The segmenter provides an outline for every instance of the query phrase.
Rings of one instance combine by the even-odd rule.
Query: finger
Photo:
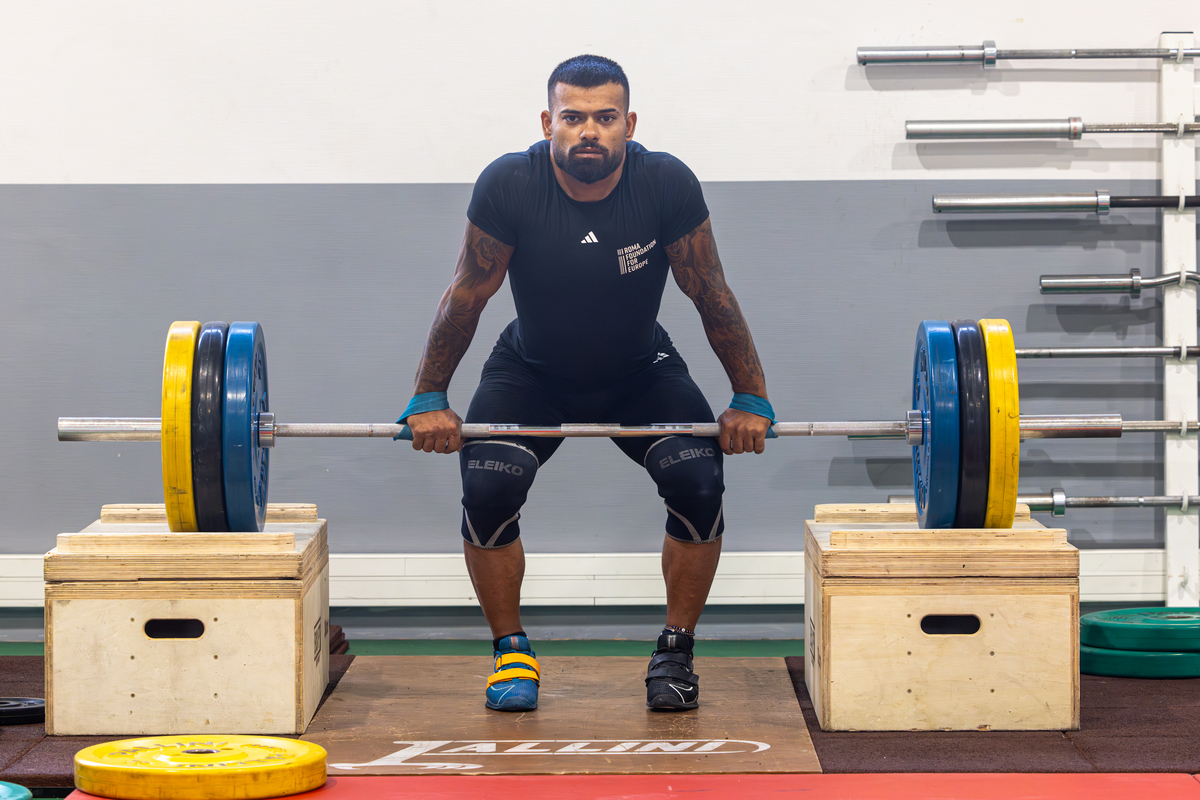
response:
[[[429,453],[433,452],[435,445],[436,441],[433,436],[426,436],[422,448],[425,453]]]
[[[755,436],[754,441],[754,450],[755,454],[762,454],[765,449],[765,436]]]
[[[419,451],[422,449],[424,439],[423,435],[413,432],[412,443],[412,449]]]
[[[435,439],[434,451],[440,454],[447,452],[448,440],[444,437],[439,435]]]
[[[732,455],[733,453],[731,442],[732,442],[732,438],[726,435],[722,435],[719,440],[719,445],[722,451],[726,455]]]
[[[462,440],[460,435],[456,432],[449,439],[449,448],[447,452],[459,452],[462,448]]]
[[[740,434],[735,437],[731,437],[731,446],[734,454],[741,454],[745,452],[745,443],[742,435]]]

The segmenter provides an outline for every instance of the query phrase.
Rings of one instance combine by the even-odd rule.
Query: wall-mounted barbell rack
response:
[[[1136,269],[1125,275],[1043,275],[1039,283],[1044,294],[1118,292],[1137,297],[1144,288],[1162,290],[1162,347],[1112,348],[1038,348],[1021,352],[1025,358],[1142,356],[1164,358],[1163,417],[1180,423],[1180,432],[1166,437],[1164,447],[1164,496],[1109,498],[1111,507],[1168,507],[1165,526],[1165,598],[1168,606],[1200,606],[1200,515],[1195,507],[1200,491],[1200,445],[1185,421],[1198,416],[1197,322],[1196,209],[1200,204],[1196,189],[1196,133],[1200,133],[1195,98],[1195,60],[1200,54],[1191,31],[1161,33],[1158,48],[1113,49],[1001,50],[990,40],[974,46],[862,47],[856,53],[860,65],[960,65],[993,68],[1001,61],[1056,59],[1157,59],[1160,79],[1159,118],[1156,122],[1085,124],[1081,118],[1008,120],[913,120],[906,123],[906,137],[915,140],[948,139],[1080,139],[1086,134],[1161,134],[1161,194],[1156,196],[1112,196],[1107,192],[1005,195],[936,195],[932,203],[938,213],[1040,213],[1087,212],[1103,215],[1116,208],[1157,208],[1162,210],[1162,263],[1160,275],[1144,279]],[[1059,489],[1048,495],[1030,496],[1030,508],[1058,513],[1077,505],[1095,507],[1090,498],[1068,498]]]

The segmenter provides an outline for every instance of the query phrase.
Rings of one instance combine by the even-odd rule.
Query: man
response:
[[[613,422],[626,425],[713,421],[712,412],[657,318],[668,269],[699,311],[707,337],[731,381],[735,401],[720,415],[719,440],[685,437],[613,439],[620,449],[650,473],[668,510],[662,560],[667,592],[667,618],[647,674],[647,705],[654,709],[683,710],[698,706],[698,679],[692,668],[693,634],[717,567],[724,528],[722,454],[761,453],[773,417],[759,358],[735,297],[725,283],[699,181],[680,160],[633,143],[636,114],[629,111],[629,83],[621,67],[609,59],[584,54],[559,64],[548,81],[549,109],[541,114],[544,139],[523,152],[501,156],[481,173],[469,205],[467,231],[452,283],[441,299],[416,379],[415,395],[401,418],[412,429],[414,449],[442,453],[459,452],[464,491],[462,529],[467,567],[494,638],[496,668],[487,685],[486,705],[499,711],[536,709],[540,671],[520,621],[519,602],[525,562],[517,520],[535,475],[563,440],[523,437],[461,441],[461,420],[448,406],[445,393],[455,369],[470,344],[486,302],[509,276],[518,316],[503,332],[486,363],[466,421],[554,426],[567,422]]]

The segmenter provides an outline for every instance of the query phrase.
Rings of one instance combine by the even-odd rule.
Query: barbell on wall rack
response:
[[[1085,124],[1079,116],[1065,119],[996,120],[909,120],[905,125],[907,140],[1059,139],[1078,140],[1085,134],[1118,133],[1152,133],[1182,136],[1188,134],[1200,133],[1200,123],[1101,123]]]
[[[1200,207],[1200,195],[1150,196],[1113,196],[1104,191],[1073,193],[1017,194],[988,195],[966,194],[934,194],[932,201],[933,212],[942,213],[1093,213],[1104,215],[1114,208],[1143,208],[1182,209]]]
[[[1153,508],[1158,507],[1186,509],[1190,507],[1200,505],[1200,495],[1130,496],[1069,496],[1061,489],[1053,489],[1049,494],[1027,495],[1018,495],[1016,503],[1027,505],[1031,512],[1048,512],[1055,516],[1064,516],[1068,508]]]
[[[1074,49],[1033,49],[999,50],[994,41],[988,40],[977,46],[921,46],[857,47],[857,60],[860,65],[979,64],[986,68],[993,68],[998,60],[1147,59],[1179,60],[1200,57],[1200,48]]]
[[[914,491],[922,527],[1011,527],[1016,504],[1020,441],[1030,439],[1121,437],[1124,432],[1195,433],[1200,422],[1126,421],[1117,414],[1075,415],[1020,415],[1015,350],[1010,326],[1003,320],[926,321],[919,326],[913,368],[913,408],[900,421],[774,422],[768,434],[773,437],[845,436],[854,439],[898,439],[913,447]],[[160,441],[162,455],[164,499],[172,531],[263,530],[271,450],[281,438],[412,438],[407,426],[397,423],[278,423],[269,403],[264,337],[258,323],[176,322],[169,329],[163,370],[162,415],[157,418],[60,417],[57,425],[61,441]],[[718,424],[705,422],[634,425],[574,423],[554,426],[467,423],[461,428],[464,439],[496,437],[553,437],[718,436]]]
[[[1179,285],[1181,277],[1179,272],[1144,278],[1138,268],[1132,268],[1128,275],[1110,274],[1042,275],[1039,282],[1042,294],[1099,293],[1114,292],[1127,293],[1134,297],[1139,297],[1143,288],[1159,288]],[[1200,273],[1185,270],[1182,275],[1183,280],[1192,283],[1200,283]]]

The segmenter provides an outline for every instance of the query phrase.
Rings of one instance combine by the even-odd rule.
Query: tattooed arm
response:
[[[699,312],[706,335],[729,378],[734,392],[743,392],[767,398],[764,374],[750,331],[735,297],[726,282],[714,239],[710,219],[665,248],[677,284],[693,302]],[[771,422],[764,417],[728,408],[718,420],[721,424],[720,445],[726,454],[749,452],[762,453],[765,445],[765,436]]]
[[[446,391],[455,370],[470,344],[482,312],[487,302],[501,286],[514,248],[495,239],[469,222],[452,281],[440,300],[435,318],[429,332],[421,363],[416,376],[414,394]],[[451,409],[411,415],[407,422],[413,433],[413,448],[427,452],[451,453],[461,448],[460,428],[461,420]]]

